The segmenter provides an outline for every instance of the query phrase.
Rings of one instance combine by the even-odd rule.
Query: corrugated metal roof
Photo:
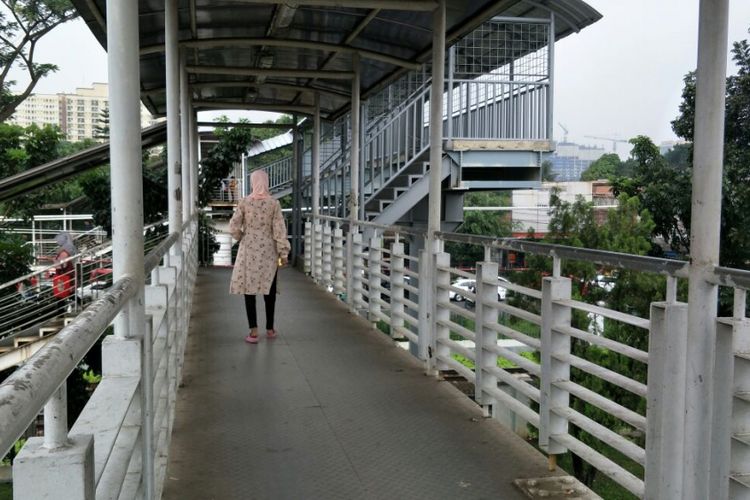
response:
[[[222,74],[223,68],[238,70],[274,69],[348,72],[352,70],[353,49],[363,51],[361,62],[361,88],[364,97],[402,74],[407,66],[425,61],[430,57],[432,12],[393,10],[398,0],[299,0],[287,28],[273,22],[281,10],[290,7],[281,3],[262,3],[258,0],[179,0],[179,40],[187,48],[187,64],[195,70],[190,75],[195,100],[206,104],[205,109],[210,109],[211,103],[280,110],[294,106],[313,106],[315,92],[319,92],[323,116],[340,114],[350,107],[350,80],[337,78],[329,74],[315,79],[300,75],[250,76]],[[449,45],[492,16],[549,17],[550,10],[556,14],[556,39],[578,31],[601,18],[600,14],[581,0],[446,0],[447,41]],[[139,0],[141,61],[140,76],[143,99],[152,114],[165,114],[164,0]],[[106,47],[106,0],[73,0],[74,5],[98,40]],[[318,6],[320,5],[360,5],[364,8]],[[432,0],[410,0],[411,4],[426,4]],[[373,8],[374,4],[386,6],[378,9]]]
[[[247,150],[245,157],[253,157],[286,146],[291,145],[293,141],[293,133],[291,130],[286,133],[275,136],[257,143]]]

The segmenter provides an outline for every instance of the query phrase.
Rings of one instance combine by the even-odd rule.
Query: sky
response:
[[[568,128],[568,140],[582,144],[599,145],[611,151],[613,142],[590,139],[586,135],[626,139],[639,135],[647,135],[657,143],[676,139],[669,123],[677,116],[684,75],[695,68],[697,58],[698,0],[588,0],[589,4],[603,14],[603,18],[591,26],[558,42],[555,51],[555,140],[563,140],[564,134],[561,124]],[[82,21],[75,21],[59,27],[39,43],[37,60],[57,64],[61,70],[38,83],[36,93],[72,92],[76,88],[107,81],[106,54]],[[750,0],[730,0],[729,42],[749,38],[750,16]],[[238,113],[231,118],[246,116],[256,120],[272,117],[269,113]],[[622,155],[627,153],[628,145],[619,143],[616,151]],[[207,120],[222,113],[201,113],[199,119]],[[727,73],[734,73],[734,67],[730,64]],[[22,82],[22,74],[15,77]]]

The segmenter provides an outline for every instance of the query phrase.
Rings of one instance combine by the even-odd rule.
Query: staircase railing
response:
[[[430,86],[413,95],[412,99],[394,113],[366,138],[363,146],[364,154],[364,178],[365,186],[370,185],[368,191],[374,195],[376,191],[383,187],[389,179],[411,163],[415,159],[424,153],[429,146],[429,129],[425,126],[429,121]]]
[[[471,80],[455,80],[454,88],[448,91],[446,111],[452,116],[452,123],[444,125],[448,138],[457,139],[534,140],[548,140],[548,102],[549,82],[495,81],[480,78]]]

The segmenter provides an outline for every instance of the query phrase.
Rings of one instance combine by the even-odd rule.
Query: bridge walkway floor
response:
[[[525,497],[511,485],[514,479],[548,475],[545,457],[494,420],[482,418],[480,408],[449,383],[424,375],[421,364],[363,319],[351,315],[345,305],[295,270],[285,269],[280,272],[276,327],[281,334],[275,339],[262,338],[257,346],[244,343],[247,327],[242,297],[228,295],[230,269],[211,268],[200,270],[196,288],[182,383],[177,399],[174,427],[164,494],[165,499],[520,499]]]

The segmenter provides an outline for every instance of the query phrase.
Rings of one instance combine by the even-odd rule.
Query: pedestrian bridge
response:
[[[408,498],[456,499],[461,498],[527,498],[512,482],[516,479],[549,476],[546,457],[495,420],[483,417],[482,409],[448,382],[424,374],[424,366],[366,320],[352,315],[346,305],[294,269],[282,269],[279,278],[280,293],[277,305],[279,337],[250,346],[243,341],[247,325],[242,297],[227,295],[230,269],[210,268],[198,272],[181,388],[178,394],[163,499],[211,498],[307,498],[311,499]]]

